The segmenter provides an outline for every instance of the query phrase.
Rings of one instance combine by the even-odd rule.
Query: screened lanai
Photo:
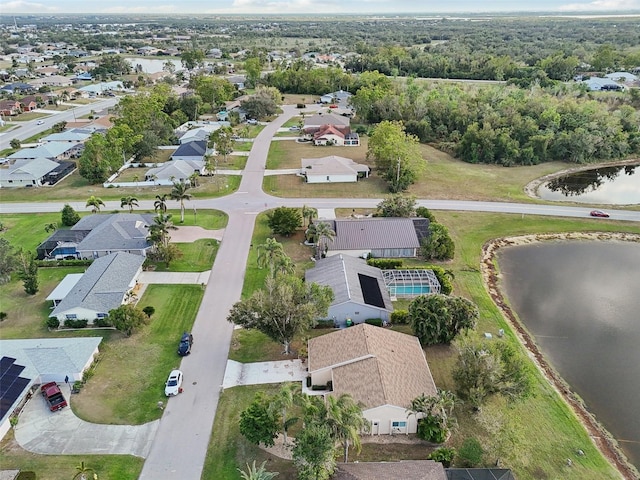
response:
[[[432,270],[426,269],[399,269],[395,270],[382,270],[384,282],[392,298],[412,298],[423,294],[440,293],[440,284],[436,276]]]

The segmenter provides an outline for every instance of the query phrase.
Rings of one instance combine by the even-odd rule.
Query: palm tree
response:
[[[98,480],[98,476],[93,469],[85,465],[84,461],[81,461],[79,465],[76,466],[76,474],[72,478],[72,480],[87,480],[89,479]]]
[[[190,185],[195,188],[196,187],[198,186],[198,182],[199,174],[198,172],[194,172],[188,177],[190,182]]]
[[[303,222],[307,220],[308,218],[308,225],[311,225],[312,222],[314,217],[317,217],[317,209],[303,205],[301,212],[303,218]],[[304,222],[303,225],[304,227]]]
[[[287,435],[288,429],[296,423],[300,419],[297,417],[288,417],[288,413],[297,402],[301,395],[300,383],[285,383],[280,389],[273,398],[270,408],[273,408],[282,420],[282,425],[284,440],[284,445],[288,446],[288,439]]]
[[[276,264],[286,256],[283,245],[273,238],[267,238],[264,244],[261,244],[257,246],[258,253],[257,262],[259,269],[268,266],[270,270],[271,277],[273,277],[275,273]]]
[[[156,195],[156,200],[154,203],[154,210],[157,212],[162,213],[166,213],[167,209],[166,200],[167,200],[167,196],[168,195],[165,194],[161,195]]]
[[[432,417],[436,420],[440,428],[444,433],[445,437],[447,432],[457,424],[456,420],[452,415],[455,404],[456,397],[452,392],[445,390],[439,390],[435,396],[427,396],[423,394],[412,400],[409,411],[409,415],[416,415],[420,414]]]
[[[99,198],[93,195],[88,198],[86,203],[86,207],[92,207],[92,213],[96,213],[100,212],[100,208],[105,205],[103,201]]]
[[[280,473],[274,472],[269,472],[265,470],[266,461],[262,462],[262,464],[258,467],[256,467],[255,459],[250,466],[247,462],[247,470],[245,471],[238,469],[240,473],[243,480],[271,480]]]
[[[161,245],[167,247],[170,239],[169,232],[171,230],[176,230],[177,228],[172,221],[172,215],[170,214],[159,213],[154,219],[154,223],[148,227],[149,233],[149,239],[152,243]]]
[[[344,452],[344,462],[348,463],[348,453],[350,445],[353,445],[358,453],[361,449],[360,432],[369,430],[370,424],[364,417],[362,413],[362,409],[349,394],[343,394],[338,397],[331,395],[326,397],[326,417],[325,422],[330,429],[332,433],[333,438],[343,446]]]
[[[289,256],[285,255],[277,260],[274,267],[274,272],[277,276],[277,274],[290,275],[295,272],[295,264]]]
[[[316,258],[321,258],[324,253],[328,250],[328,241],[333,241],[336,235],[335,231],[331,227],[331,225],[327,222],[316,222],[318,223],[313,223],[314,227],[313,232],[313,241],[316,245]]]
[[[129,209],[129,213],[133,213],[133,208],[138,206],[138,199],[135,197],[131,196],[121,197],[121,208],[125,207],[126,205]]]
[[[176,182],[173,184],[173,188],[170,194],[170,198],[180,202],[181,214],[181,223],[184,223],[184,212],[185,210],[184,201],[191,199],[192,195],[187,192],[189,185],[185,183]]]

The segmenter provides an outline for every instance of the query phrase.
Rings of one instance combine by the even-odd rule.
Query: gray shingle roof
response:
[[[342,174],[356,174],[360,172],[369,172],[370,169],[367,165],[359,164],[348,158],[333,155],[319,158],[301,158],[301,164],[303,169],[308,169],[308,173],[319,175]]]
[[[366,462],[339,464],[334,480],[446,480],[447,478],[443,465],[440,463],[429,460],[406,460],[398,462]]]
[[[411,218],[366,218],[364,219],[335,219],[335,230],[336,236],[333,242],[327,242],[329,251],[344,250],[406,248],[419,248],[420,244]]]
[[[362,259],[345,255],[334,255],[317,261],[314,267],[306,271],[305,276],[306,281],[328,286],[332,288],[334,295],[333,305],[338,305],[350,301],[362,304],[366,304],[358,275],[362,274],[376,279],[387,311],[394,311],[388,291],[385,286],[381,270],[369,265]]]
[[[307,127],[325,125],[350,126],[350,118],[330,113],[325,114],[316,114],[306,118],[304,122],[304,126]]]
[[[77,230],[92,230],[78,245],[76,251],[101,251],[134,250],[143,250],[149,247],[147,226],[152,223],[153,214],[138,214],[123,213],[119,214],[102,215],[98,214],[83,218],[72,229]]]
[[[206,154],[207,148],[207,141],[192,141],[183,144],[179,146],[171,156],[172,157],[189,157],[202,158]]]
[[[34,148],[26,148],[18,151],[8,157],[11,159],[23,159],[46,158],[55,158],[73,148],[75,148],[73,144],[66,142],[49,142]]]
[[[53,317],[75,308],[81,307],[98,312],[105,313],[121,305],[131,283],[144,262],[145,257],[124,252],[117,252],[94,260],[82,277],[70,292],[49,315]]]
[[[48,159],[40,157],[40,158],[16,160],[16,162],[7,169],[0,169],[0,179],[5,180],[15,180],[19,179],[24,180],[38,180],[59,166],[59,163]]]

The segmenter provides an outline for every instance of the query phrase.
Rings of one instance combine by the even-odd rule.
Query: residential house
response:
[[[97,259],[90,265],[82,276],[69,290],[65,297],[57,303],[49,317],[57,318],[63,325],[66,320],[86,320],[92,325],[96,319],[107,318],[110,310],[117,308],[127,300],[127,296],[137,284],[137,278],[142,271],[142,265],[145,259],[144,257],[123,252],[116,252]]]
[[[22,94],[35,92],[36,89],[31,85],[26,83],[21,82],[17,82],[11,84],[5,85],[0,88],[0,92],[8,94]]]
[[[207,171],[204,164],[204,160],[172,160],[164,163],[157,167],[149,169],[145,174],[145,181],[153,182],[158,185],[165,185],[170,186],[175,182],[191,184],[190,178],[194,173],[198,175],[206,175]]]
[[[189,142],[196,141],[201,141],[207,142],[209,138],[211,132],[207,129],[203,128],[194,128],[189,130],[188,130],[180,137],[178,141],[181,145]]]
[[[203,161],[205,156],[207,152],[207,142],[203,140],[195,140],[180,145],[174,152],[171,156],[171,160],[188,160]]]
[[[312,385],[328,385],[331,389],[330,395],[348,394],[363,405],[363,416],[371,423],[370,435],[404,434],[417,433],[417,417],[410,412],[411,401],[421,395],[437,396],[437,390],[418,338],[388,329],[363,323],[357,325],[311,339],[308,343],[308,367]]]
[[[71,77],[67,77],[59,75],[51,75],[53,76],[44,77],[30,81],[29,84],[37,89],[44,86],[55,87],[66,87],[71,86],[73,82]]]
[[[92,231],[89,229],[75,229],[60,229],[55,231],[36,248],[37,259],[41,260],[50,259],[76,259],[80,257],[77,251],[77,245]]]
[[[350,131],[349,127],[342,127],[331,125],[322,125],[313,135],[313,139],[314,145],[319,146],[335,145],[338,146],[359,146],[360,143],[358,134]]]
[[[72,129],[57,133],[54,133],[41,138],[40,142],[44,143],[55,142],[63,142],[75,144],[83,143],[90,138],[93,132],[89,129],[72,128]]]
[[[605,74],[605,78],[618,82],[630,85],[638,81],[639,77],[638,76],[628,72],[615,72],[611,73]]]
[[[0,103],[0,114],[7,116],[15,116],[21,113],[22,111],[20,102],[15,100],[2,100]]]
[[[330,113],[318,113],[306,118],[305,117],[303,131],[306,133],[312,134],[316,132],[324,126],[329,125],[335,127],[346,134],[350,131],[350,119],[347,117]]]
[[[327,183],[350,182],[357,182],[358,178],[368,178],[370,169],[367,165],[355,163],[353,160],[343,157],[333,155],[324,157],[301,159],[302,168],[301,174],[305,176],[307,183]]]
[[[116,91],[125,91],[122,81],[112,81],[110,82],[103,82],[95,84],[86,85],[78,89],[79,91],[88,93],[90,95],[99,95],[105,92]]]
[[[336,104],[344,108],[349,107],[349,102],[352,95],[351,93],[341,90],[326,94],[320,97],[320,102],[324,104]]]
[[[321,221],[331,223],[332,228],[336,234],[335,238],[327,243],[327,256],[342,254],[365,258],[370,255],[377,258],[413,258],[417,256],[421,240],[428,235],[428,220],[423,218],[403,218],[378,217],[374,218],[347,218]]]
[[[7,168],[0,169],[0,188],[34,187],[38,187],[48,183],[46,179],[49,174],[59,168],[60,163],[43,157],[26,159],[18,159]]]
[[[153,223],[153,214],[118,213],[120,214],[97,214],[84,217],[71,229],[76,230],[90,230],[89,234],[80,241],[76,247],[77,257],[87,259],[95,259],[118,251],[122,251],[144,257],[151,248],[151,244],[148,239],[148,226]]]
[[[38,108],[38,105],[36,101],[31,97],[26,97],[20,100],[20,102],[21,108],[23,112],[28,112],[34,110]]]
[[[92,75],[88,72],[82,72],[76,74],[75,79],[77,81],[92,81],[93,79]]]
[[[592,77],[581,82],[585,84],[590,91],[617,91],[624,90],[624,86],[608,78]]]
[[[82,379],[84,373],[93,363],[98,353],[102,337],[94,337],[76,338],[34,338],[30,339],[0,340],[0,349],[2,353],[0,361],[0,383],[2,387],[0,391],[0,438],[4,437],[11,427],[10,419],[14,411],[21,408],[31,396],[32,389],[41,384],[53,381],[61,383],[67,379],[71,382]]]
[[[77,148],[77,145],[66,142],[48,142],[37,147],[21,149],[8,157],[10,160],[25,159],[47,158],[55,161],[68,159],[74,156]]]
[[[371,318],[379,318],[388,323],[393,310],[393,306],[380,269],[368,265],[365,260],[347,255],[334,255],[317,261],[314,267],[305,272],[305,281],[331,287],[334,294],[334,298],[329,308],[327,318],[332,319],[339,325],[346,325],[348,318],[353,323],[357,324]]]
[[[442,464],[431,460],[406,460],[397,462],[363,462],[345,463],[338,464],[333,480],[443,480],[447,480],[447,475]]]

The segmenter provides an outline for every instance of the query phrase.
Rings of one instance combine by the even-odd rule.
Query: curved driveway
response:
[[[255,140],[238,191],[226,198],[194,200],[193,204],[199,209],[219,209],[229,213],[229,219],[193,329],[195,344],[191,355],[183,359],[181,366],[185,376],[184,393],[169,400],[140,477],[147,480],[181,479],[196,480],[201,478],[202,472],[225,371],[233,325],[225,320],[234,302],[240,298],[256,215],[262,211],[279,206],[299,207],[305,204],[317,208],[374,208],[382,199],[321,199],[317,198],[297,199],[272,197],[261,191],[269,145],[274,134],[281,125],[298,112],[293,106],[283,106],[284,113],[266,127]],[[587,217],[590,208],[550,205],[438,200],[420,200],[417,204],[436,210],[458,210],[575,217]],[[60,212],[63,203],[0,203],[0,213]],[[640,222],[640,211],[609,210],[612,219]],[[119,203],[108,200],[104,210],[119,209]],[[140,208],[153,210],[153,201],[140,201]],[[85,210],[84,202],[68,202],[77,210]]]

